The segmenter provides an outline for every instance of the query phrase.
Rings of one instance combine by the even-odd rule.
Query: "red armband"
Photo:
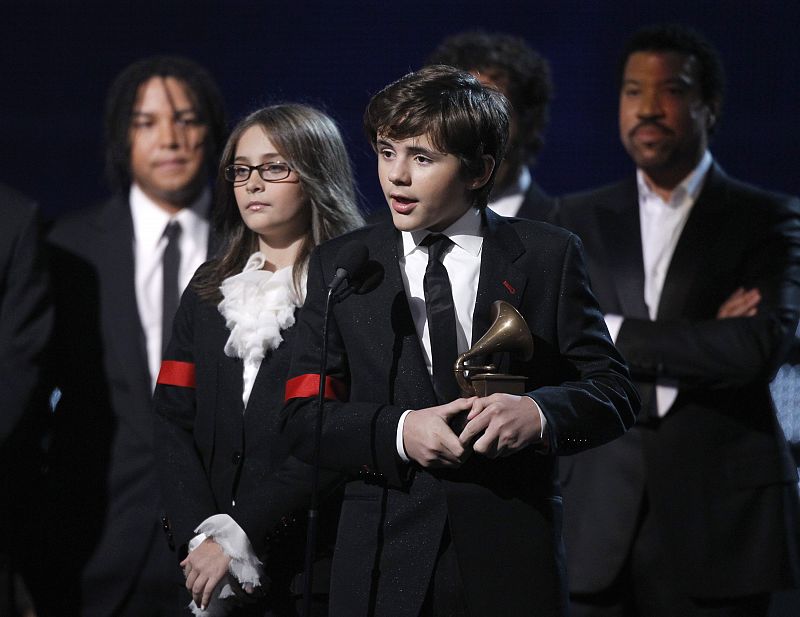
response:
[[[290,379],[286,382],[285,393],[285,401],[295,398],[303,398],[317,396],[319,391],[320,379],[319,374],[305,374]],[[326,376],[324,392],[324,398],[341,401],[345,400],[346,390],[345,386],[340,380]]]
[[[162,362],[157,381],[158,384],[192,388],[196,386],[195,369],[195,364],[188,362],[166,360]]]

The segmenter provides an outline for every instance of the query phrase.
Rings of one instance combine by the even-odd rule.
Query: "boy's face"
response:
[[[481,186],[486,180],[466,178],[462,172],[459,159],[453,155],[440,152],[433,147],[426,135],[397,140],[378,135],[376,146],[378,157],[378,174],[382,189],[390,208],[395,227],[402,231],[413,231],[423,229],[442,231],[466,212],[472,204],[472,190]]]

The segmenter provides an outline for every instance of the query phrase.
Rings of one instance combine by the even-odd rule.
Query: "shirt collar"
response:
[[[133,223],[135,241],[142,246],[155,248],[161,239],[167,224],[174,220],[180,222],[183,237],[196,237],[207,231],[207,221],[211,203],[211,193],[207,186],[197,199],[188,206],[171,215],[149,198],[135,182],[130,188],[129,199]]]
[[[688,198],[691,202],[695,201],[703,185],[703,181],[713,162],[713,158],[708,150],[706,150],[697,166],[690,172],[672,192],[669,204],[677,205],[682,203]],[[637,169],[636,175],[639,194],[641,199],[648,199],[652,198],[656,195],[647,182],[641,169]]]
[[[483,237],[482,232],[482,212],[475,208],[469,208],[461,217],[440,233],[451,239],[453,243],[474,256],[478,256],[481,250]],[[401,232],[403,244],[403,253],[406,257],[419,247],[420,243],[432,232],[424,229],[411,232],[405,231]]]
[[[508,187],[505,191],[495,194],[494,190],[490,195],[489,205],[491,206],[502,200],[525,195],[529,189],[533,180],[532,175],[528,167],[524,165],[522,166],[515,182]]]

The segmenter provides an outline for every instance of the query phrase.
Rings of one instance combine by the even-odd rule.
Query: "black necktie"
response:
[[[171,338],[173,318],[177,310],[180,296],[178,277],[181,258],[179,243],[181,232],[181,225],[176,221],[170,221],[165,230],[164,235],[167,239],[167,243],[162,260],[163,286],[162,309],[162,355],[166,348],[167,344]]]
[[[441,260],[444,251],[453,244],[447,236],[439,234],[429,234],[421,244],[428,247],[428,261],[423,281],[427,316],[430,338],[434,388],[440,404],[447,403],[461,396],[454,374],[453,368],[458,355],[457,342],[456,317],[451,287],[447,271]]]

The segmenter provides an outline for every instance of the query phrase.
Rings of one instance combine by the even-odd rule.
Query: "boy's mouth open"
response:
[[[390,194],[390,201],[392,209],[397,212],[402,214],[406,214],[412,211],[418,202],[416,199],[411,198],[396,194]]]

